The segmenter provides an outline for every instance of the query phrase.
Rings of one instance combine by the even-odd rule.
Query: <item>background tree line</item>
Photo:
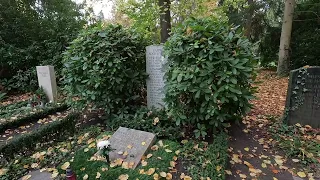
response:
[[[292,29],[290,45],[285,51],[289,53],[288,66],[290,70],[306,65],[320,65],[318,59],[320,52],[317,46],[320,42],[320,0],[286,0],[282,1],[264,0],[259,1],[251,0],[112,0],[113,6],[111,18],[105,20],[103,14],[94,17],[92,8],[85,3],[77,4],[71,0],[54,0],[50,1],[40,0],[2,0],[0,4],[0,74],[1,84],[8,90],[19,90],[29,91],[36,87],[35,65],[53,64],[59,77],[62,64],[62,54],[81,29],[102,21],[106,23],[118,23],[136,30],[151,44],[157,44],[164,41],[166,35],[161,32],[161,28],[169,32],[171,28],[176,27],[190,17],[214,17],[240,27],[251,42],[258,44],[254,50],[260,57],[260,66],[276,68],[278,64],[281,32],[285,7],[285,2],[294,1],[294,5]]]

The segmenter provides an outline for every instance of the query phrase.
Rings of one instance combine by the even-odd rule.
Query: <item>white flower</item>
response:
[[[98,151],[99,150],[106,148],[109,148],[107,147],[111,144],[110,143],[107,139],[106,141],[99,141],[97,144]]]

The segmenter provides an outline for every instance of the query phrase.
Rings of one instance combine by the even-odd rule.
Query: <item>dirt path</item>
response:
[[[262,83],[257,85],[258,91],[256,95],[259,98],[253,101],[254,108],[250,114],[242,121],[240,125],[233,125],[230,130],[229,155],[230,155],[229,172],[227,169],[227,180],[249,179],[266,180],[296,180],[300,179],[296,173],[297,171],[301,169],[301,165],[292,161],[292,159],[287,159],[282,151],[274,146],[274,142],[267,130],[269,123],[268,116],[275,116],[279,117],[282,115],[285,105],[288,82],[288,78],[277,78],[274,72],[268,71],[261,71],[256,79]],[[310,180],[318,179],[308,175]]]

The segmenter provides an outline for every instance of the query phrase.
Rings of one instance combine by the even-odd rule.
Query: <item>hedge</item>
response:
[[[6,130],[6,129],[19,127],[20,126],[26,123],[33,122],[46,117],[47,116],[56,112],[62,111],[67,109],[68,107],[68,105],[64,104],[63,105],[50,108],[46,109],[43,110],[43,111],[35,113],[36,114],[30,114],[29,116],[23,117],[19,119],[12,121],[6,122],[2,124],[0,124],[0,132],[2,132]]]
[[[23,135],[13,139],[6,144],[0,147],[0,156],[4,157],[8,160],[14,158],[14,155],[19,154],[27,154],[27,153],[35,148],[37,143],[41,143],[50,141],[54,139],[58,139],[67,135],[73,134],[76,128],[75,126],[79,117],[79,113],[72,113],[65,118],[59,121],[52,122],[52,123],[41,126],[40,128],[30,133],[26,134]]]

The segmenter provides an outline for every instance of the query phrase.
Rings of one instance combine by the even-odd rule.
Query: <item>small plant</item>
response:
[[[6,93],[4,93],[0,92],[0,101],[4,100],[6,97]]]

